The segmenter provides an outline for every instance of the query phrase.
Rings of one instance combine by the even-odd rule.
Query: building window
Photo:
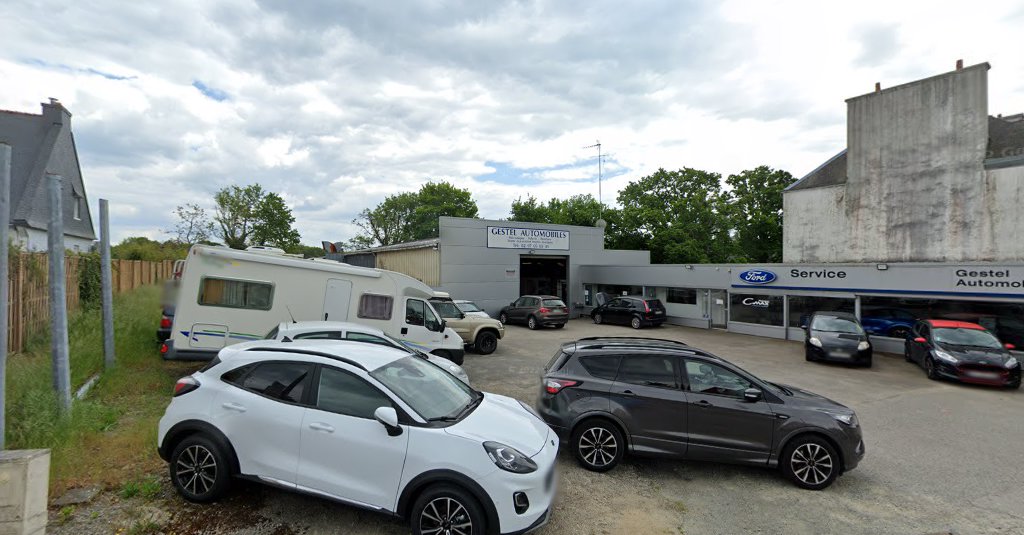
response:
[[[78,196],[73,196],[73,218],[76,220],[81,220],[83,198]]]
[[[817,311],[830,312],[848,312],[852,314],[854,311],[854,300],[847,298],[838,298],[814,296],[789,296],[789,310],[788,327],[804,327],[812,314]]]
[[[861,296],[861,322],[865,330],[871,335],[903,339],[910,334],[914,323],[919,319],[942,319],[964,321],[978,324],[991,332],[1002,342],[1024,348],[1024,304],[955,300],[921,299]]]
[[[390,320],[392,316],[392,306],[393,300],[391,296],[368,294],[363,294],[360,298],[359,307],[357,313],[357,318],[381,320]]]
[[[693,305],[697,305],[697,290],[686,288],[668,288],[666,300],[669,303]]]
[[[272,307],[273,284],[262,282],[224,279],[207,277],[202,279],[198,301],[199,305],[260,310],[268,310]]]
[[[775,326],[783,326],[783,296],[779,295],[747,294],[730,294],[730,321]]]

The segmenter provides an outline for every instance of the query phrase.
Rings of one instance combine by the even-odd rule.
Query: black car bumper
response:
[[[156,338],[158,342],[163,342],[167,340],[171,337],[171,329],[169,328],[163,329],[165,328],[158,328],[156,332]]]
[[[983,367],[962,363],[955,365],[943,362],[938,359],[933,359],[938,376],[971,384],[994,386],[1010,386],[1019,385],[1021,381],[1021,366],[1010,369],[999,367]]]
[[[806,350],[811,357],[815,360],[863,364],[871,361],[874,349],[870,347],[866,350],[861,351],[835,348],[822,348],[805,343]]]

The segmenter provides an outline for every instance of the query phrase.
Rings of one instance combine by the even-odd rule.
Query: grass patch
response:
[[[53,387],[48,332],[35,338],[24,353],[11,356],[8,361],[6,444],[10,449],[51,448],[51,496],[57,497],[70,487],[89,485],[119,488],[121,483],[164,467],[155,451],[158,420],[169,401],[173,385],[177,378],[197,368],[197,364],[165,362],[159,356],[154,337],[160,314],[158,286],[149,286],[116,296],[114,305],[116,366],[103,374],[84,400],[75,400],[70,415],[60,414]],[[79,311],[68,318],[72,389],[77,389],[93,375],[103,371],[102,327],[100,310]]]

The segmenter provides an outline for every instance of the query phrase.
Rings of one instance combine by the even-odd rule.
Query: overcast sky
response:
[[[598,194],[596,149],[583,147],[600,141],[607,156],[602,198],[611,205],[622,186],[657,169],[689,166],[727,174],[764,164],[802,176],[845,147],[845,99],[871,91],[876,81],[887,87],[952,70],[958,57],[968,65],[990,61],[989,112],[1024,113],[1024,5],[1020,2],[686,2],[678,0],[561,2],[254,0],[149,2],[9,0],[0,5],[0,108],[37,113],[48,97],[58,98],[69,110],[94,218],[99,197],[110,199],[114,239],[137,235],[166,239],[176,205],[193,201],[211,209],[213,192],[226,185],[258,182],[282,195],[293,210],[304,244],[349,239],[356,231],[350,220],[391,193],[414,190],[429,179],[444,179],[471,191],[485,218],[507,218],[511,200],[531,194],[543,200],[580,193]]]

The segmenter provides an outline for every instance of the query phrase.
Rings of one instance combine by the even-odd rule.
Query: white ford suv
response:
[[[180,494],[189,501],[208,502],[224,496],[234,477],[242,477],[409,519],[413,534],[471,535],[525,533],[546,523],[554,491],[554,468],[558,444],[555,433],[528,406],[512,398],[479,392],[419,357],[397,349],[358,342],[332,340],[268,341],[248,342],[227,347],[203,369],[177,382],[172,400],[159,424],[158,449],[162,458],[169,462],[170,478]]]

